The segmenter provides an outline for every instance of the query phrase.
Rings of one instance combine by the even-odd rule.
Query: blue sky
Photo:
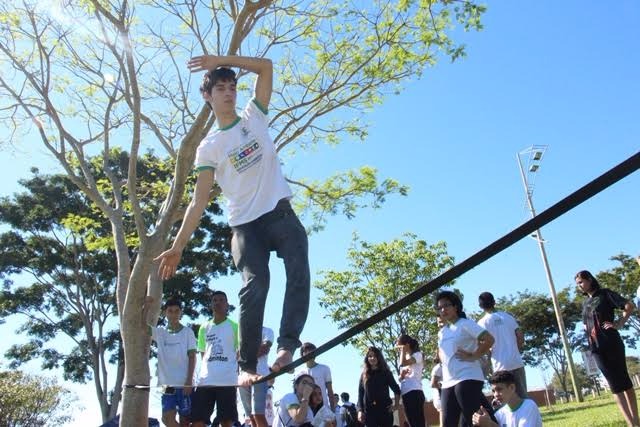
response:
[[[536,143],[550,146],[537,176],[533,200],[539,212],[640,150],[640,49],[640,3],[629,0],[614,2],[489,2],[482,33],[459,33],[467,45],[468,57],[453,64],[444,61],[425,72],[421,80],[407,83],[402,94],[390,97],[364,119],[372,125],[367,143],[346,143],[333,148],[323,147],[312,153],[301,152],[294,158],[284,158],[286,171],[300,176],[321,177],[364,164],[377,167],[382,176],[394,178],[410,187],[409,197],[390,197],[382,209],[362,211],[354,220],[332,217],[325,231],[310,238],[312,280],[320,270],[346,268],[345,255],[354,231],[364,240],[378,242],[397,238],[409,230],[428,242],[447,241],[449,253],[459,262],[528,219],[515,153]],[[640,256],[640,196],[640,173],[636,173],[543,228],[551,270],[558,289],[572,284],[574,272],[585,268],[596,272],[614,266],[608,258],[621,252]],[[549,292],[535,240],[526,239],[462,276],[455,285],[464,293],[468,311],[474,311],[478,293],[489,289],[498,297],[529,289]],[[338,347],[318,358],[333,369],[335,392],[349,391],[355,397],[362,358],[360,349]],[[0,185],[0,196],[17,191],[16,178],[27,176],[30,165],[47,163],[40,147],[21,147],[17,152],[0,151],[6,177]],[[322,344],[339,333],[316,303],[312,306],[302,340]],[[279,259],[272,257],[272,281],[265,324],[275,329],[279,322],[284,276]],[[79,389],[86,412],[80,416],[84,422],[100,421],[91,384]],[[240,280],[236,275],[211,285],[227,290],[233,304]],[[528,370],[529,386],[543,386],[540,370]],[[275,397],[289,391],[290,377],[277,381]],[[0,326],[3,336],[11,336],[15,323]],[[158,414],[157,396],[152,394],[153,411]]]

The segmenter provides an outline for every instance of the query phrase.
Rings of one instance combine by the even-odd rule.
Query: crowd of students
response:
[[[280,427],[314,426],[319,427],[393,427],[395,413],[402,406],[408,427],[425,426],[424,406],[425,398],[422,386],[424,359],[419,343],[411,336],[403,334],[395,342],[398,354],[399,375],[396,379],[379,347],[369,347],[365,354],[362,373],[359,378],[357,404],[350,403],[348,393],[342,393],[342,406],[333,388],[330,368],[312,358],[295,374],[292,391],[275,399],[267,382],[237,387],[239,341],[237,324],[228,318],[229,304],[225,292],[213,291],[211,303],[212,319],[201,325],[196,338],[192,330],[180,324],[181,308],[179,301],[170,300],[165,303],[164,312],[167,322],[166,327],[151,327],[151,335],[158,348],[158,384],[165,387],[162,397],[163,423],[168,426],[208,426],[215,408],[214,422],[224,427],[238,424],[237,396],[241,402],[246,422],[255,427],[275,426]],[[430,383],[436,390],[434,404],[440,410],[442,426],[476,425],[489,426],[511,419],[519,422],[505,425],[538,426],[541,422],[535,404],[526,398],[526,381],[519,349],[523,342],[517,323],[509,314],[495,310],[495,301],[490,293],[480,294],[480,305],[486,313],[477,323],[465,317],[460,299],[454,292],[444,291],[437,295],[438,351]],[[495,375],[490,379],[495,397],[505,407],[495,413],[482,391],[485,379],[480,359],[490,352]],[[269,372],[268,356],[274,337],[272,329],[263,327],[261,344],[257,353],[257,372],[262,376]],[[315,345],[307,342],[301,345],[300,355],[304,356],[316,349]],[[196,351],[200,356],[200,369],[195,373]]]

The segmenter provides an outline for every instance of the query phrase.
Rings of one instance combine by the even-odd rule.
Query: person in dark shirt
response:
[[[635,305],[614,291],[601,287],[597,280],[589,271],[584,270],[577,273],[575,277],[575,282],[586,297],[583,303],[582,315],[590,349],[598,366],[608,383],[617,404],[629,426],[636,426],[640,425],[635,391],[626,366],[625,353],[625,347],[618,331],[624,325],[635,309]],[[615,318],[615,309],[622,309],[622,316],[616,322]]]
[[[364,359],[364,367],[360,379],[358,397],[358,420],[367,427],[391,427],[393,424],[393,411],[398,408],[400,396],[400,389],[381,352],[377,347],[369,347]],[[394,394],[394,400],[393,405],[389,393],[390,388]]]

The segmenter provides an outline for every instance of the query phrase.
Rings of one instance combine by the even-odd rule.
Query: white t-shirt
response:
[[[326,365],[320,364],[316,364],[313,368],[305,367],[300,370],[296,377],[300,375],[304,374],[312,376],[316,385],[320,386],[323,398],[323,405],[329,407],[330,405],[327,391],[326,384],[332,382],[331,372],[330,368]]]
[[[327,422],[335,421],[336,419],[335,413],[331,410],[329,406],[323,405],[314,416],[312,423],[314,427],[326,427]]]
[[[488,331],[494,337],[495,341],[491,349],[491,358],[493,370],[495,372],[503,370],[511,371],[520,368],[524,366],[522,358],[517,345],[517,338],[515,332],[518,328],[518,323],[511,315],[505,312],[496,311],[492,313],[487,313],[478,321],[478,325]]]
[[[342,411],[343,409],[341,405],[336,404],[334,414],[335,412],[336,426],[337,427],[343,427],[344,425],[344,420]]]
[[[172,331],[163,327],[151,327],[152,338],[157,344],[158,357],[157,367],[158,385],[162,385],[177,386],[184,385],[187,379],[189,359],[189,352],[196,350],[196,340],[193,331],[187,327],[183,326],[177,331]]]
[[[257,361],[257,365],[256,370],[257,374],[262,375],[266,375],[270,373],[268,362],[268,354],[259,357]],[[272,329],[263,326],[262,331],[262,343],[269,342],[274,343],[274,333]]]
[[[197,170],[213,168],[216,180],[228,202],[228,224],[234,226],[247,223],[272,210],[279,200],[292,197],[292,193],[282,173],[275,146],[268,132],[268,120],[265,112],[258,105],[255,99],[247,104],[240,117],[232,124],[222,129],[212,129],[199,145],[196,153],[195,166]]]
[[[534,401],[530,399],[523,399],[523,400],[519,407],[512,411],[508,405],[504,405],[494,413],[500,427],[542,427],[542,419],[538,408]]]
[[[238,366],[237,361],[238,337],[238,325],[228,318],[218,324],[211,320],[202,325],[199,330],[197,347],[199,352],[204,353],[201,361],[198,379],[198,385],[228,386],[237,385]]]
[[[409,365],[401,367],[410,369],[406,375],[400,383],[401,394],[403,395],[411,391],[418,390],[422,390],[422,376],[424,367],[423,356],[421,352],[416,352],[410,355],[415,359],[416,363]]]
[[[477,338],[486,331],[473,321],[465,318],[459,318],[454,324],[450,323],[441,328],[438,334],[439,339],[438,344],[443,373],[442,389],[452,387],[464,380],[475,380],[484,381],[481,365],[479,360],[469,361],[463,361],[455,356],[456,350],[461,349],[470,352],[477,350]]]
[[[441,410],[441,404],[440,391],[436,388],[432,388],[433,404],[435,408],[439,411]],[[431,378],[438,377],[442,382],[442,367],[441,363],[437,363],[437,364],[433,366],[431,373]]]
[[[274,427],[296,427],[306,422],[312,423],[313,419],[313,414],[310,408],[307,407],[307,412],[305,420],[299,424],[294,422],[294,421],[289,414],[288,410],[292,408],[296,408],[300,407],[300,403],[295,393],[289,393],[284,396],[280,400],[274,421]]]

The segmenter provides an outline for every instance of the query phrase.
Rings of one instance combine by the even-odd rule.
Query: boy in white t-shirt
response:
[[[484,408],[481,407],[473,416],[473,424],[482,427],[542,427],[542,421],[541,415],[537,406],[533,400],[526,398],[521,398],[516,391],[516,379],[512,372],[506,371],[498,371],[493,374],[489,380],[495,399],[503,405],[494,414],[497,424],[492,420]]]
[[[230,427],[238,417],[236,402],[237,358],[238,340],[238,325],[227,317],[229,306],[226,294],[221,291],[214,291],[211,304],[214,318],[200,326],[198,335],[197,348],[202,357],[197,378],[197,386],[192,398],[192,427],[202,427],[208,425],[214,409],[222,427]]]
[[[241,385],[249,385],[260,378],[256,370],[266,300],[269,287],[269,257],[272,250],[283,260],[287,277],[282,317],[278,340],[278,353],[271,369],[276,372],[291,362],[293,353],[300,344],[299,337],[307,318],[310,290],[310,278],[307,234],[289,203],[292,193],[282,173],[275,146],[269,134],[268,108],[272,91],[273,68],[270,59],[235,56],[219,56],[207,55],[192,58],[188,65],[192,72],[207,70],[200,91],[216,117],[216,125],[203,140],[197,150],[195,164],[198,174],[192,200],[186,211],[181,227],[171,247],[156,258],[160,262],[159,275],[165,280],[173,276],[189,238],[198,225],[210,197],[215,181],[227,199],[228,220],[233,232],[231,247],[234,261],[243,278],[243,286],[240,292],[240,312],[239,321],[241,341],[238,361],[241,371],[237,381]],[[239,115],[236,110],[236,73],[227,67],[237,67],[257,74],[254,96]]]
[[[525,369],[521,353],[524,343],[524,336],[518,325],[516,319],[508,313],[496,310],[494,296],[489,292],[484,292],[479,295],[479,305],[485,312],[484,316],[477,322],[479,326],[486,330],[494,337],[495,341],[491,349],[491,360],[493,373],[504,370],[509,371],[513,374],[516,381],[516,388],[519,395],[523,398],[527,397],[527,390]]]
[[[157,346],[157,367],[158,385],[163,386],[163,393],[161,398],[162,410],[162,421],[167,427],[190,426],[191,403],[190,398],[194,371],[196,363],[196,341],[193,331],[180,323],[182,308],[180,302],[176,299],[168,299],[165,304],[163,311],[168,323],[166,327],[150,326],[151,335]],[[176,422],[176,413],[180,415],[180,422]],[[147,297],[147,302],[151,302],[153,297]]]
[[[334,392],[333,393],[331,371],[327,365],[317,363],[313,357],[306,362],[306,367],[300,369],[297,375],[306,374],[312,376],[316,385],[320,387],[323,399],[323,404],[333,410],[335,410],[336,403],[333,398]],[[316,350],[316,346],[310,342],[306,342],[301,346],[300,351],[301,357]]]

